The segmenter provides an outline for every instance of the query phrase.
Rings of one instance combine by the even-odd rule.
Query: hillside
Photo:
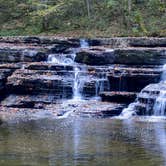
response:
[[[12,35],[45,35],[80,36],[96,37],[125,36],[166,36],[166,1],[164,0],[96,0],[28,0],[0,0],[0,36]]]

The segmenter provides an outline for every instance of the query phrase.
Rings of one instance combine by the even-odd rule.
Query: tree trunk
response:
[[[86,0],[87,12],[88,18],[92,17],[91,16],[90,9],[90,4],[89,0]]]
[[[128,9],[129,15],[131,12],[131,7],[132,9],[131,5],[132,7],[132,2],[131,1],[133,0],[128,0]]]

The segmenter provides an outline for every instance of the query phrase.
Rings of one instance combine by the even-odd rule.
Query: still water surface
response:
[[[166,122],[155,122],[132,120],[105,119],[81,118],[72,118],[52,120],[45,119],[32,121],[5,124],[0,127],[0,166],[74,166],[125,166],[166,166]]]

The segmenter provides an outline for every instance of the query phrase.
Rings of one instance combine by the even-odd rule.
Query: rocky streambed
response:
[[[84,40],[69,38],[41,37],[0,37],[0,111],[1,119],[5,120],[19,118],[42,118],[46,117],[53,118],[59,118],[69,116],[104,117],[117,116],[122,112],[123,108],[127,107],[129,103],[133,102],[138,94],[138,99],[140,102],[137,107],[137,112],[140,116],[146,114],[146,108],[150,106],[152,110],[161,90],[160,85],[161,76],[164,70],[163,66],[166,62],[166,38],[119,38],[97,39],[90,39]],[[156,91],[155,95],[148,97],[148,101],[153,97],[153,102],[146,102],[145,97],[140,97],[139,93],[144,87],[143,93],[148,93]],[[145,88],[148,85],[154,83],[149,88]],[[161,86],[165,89],[165,83]]]

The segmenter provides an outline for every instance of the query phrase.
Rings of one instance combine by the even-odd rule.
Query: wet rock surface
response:
[[[39,96],[17,95],[10,95],[3,102],[2,101],[0,107],[1,109],[1,113],[12,114],[16,114],[21,116],[26,114],[31,117],[34,118],[41,118],[38,116],[46,114],[45,115],[50,117],[51,118],[64,117],[67,115],[73,116],[92,117],[102,117],[115,116],[119,115],[122,111],[122,110],[126,105],[122,104],[114,103],[103,102],[95,100],[84,100],[80,101],[72,100],[63,100],[65,101],[60,100],[55,102],[55,96],[51,96],[49,100],[48,96],[37,95]]]
[[[132,102],[134,102],[135,98],[136,100],[137,93],[131,92],[103,92],[100,94],[102,101],[116,102],[120,103],[124,103],[128,104]]]
[[[166,38],[157,38],[141,37],[143,38],[135,37],[119,37],[115,38],[100,38],[94,39],[89,41],[93,47],[93,45],[99,45],[97,46],[102,45],[102,46],[105,45],[111,46],[110,45],[115,48],[120,47],[166,47]]]
[[[160,95],[162,92],[166,92],[166,83],[162,82],[161,82],[157,84],[151,84],[144,88],[138,95],[137,101],[135,107],[136,111],[138,115],[154,115],[155,110],[156,108],[155,109],[155,104],[159,104],[161,103],[156,103],[156,102],[159,97],[160,100]],[[161,100],[163,100],[163,104],[165,103],[165,99],[164,98],[162,99],[161,97]],[[166,115],[166,108],[164,107],[163,106],[164,110],[163,110],[165,113]],[[159,107],[161,106],[163,105],[159,105]],[[158,109],[163,109],[161,108],[160,108]]]
[[[143,66],[143,65],[141,66],[125,67],[121,67],[115,66],[114,70],[112,72],[108,73],[108,78],[110,85],[110,90],[113,91],[123,91],[134,92],[138,92],[142,90],[145,86],[151,83],[158,83],[160,80],[162,72],[161,68],[157,66]]]
[[[95,48],[91,48],[78,52],[75,60],[79,63],[83,63],[89,65],[100,65],[115,64],[119,64],[138,65],[140,64],[145,65],[162,65],[166,63],[166,49],[164,48],[130,48],[132,47],[126,48],[119,48],[112,50],[114,49],[99,47],[93,47]]]
[[[77,53],[77,55],[75,59],[75,61],[79,63],[83,63],[89,65],[100,65],[113,64],[115,60],[115,58],[113,50],[109,49],[106,49],[102,47],[101,48],[99,47],[94,47],[96,48],[92,48],[84,50],[83,50]]]
[[[20,50],[6,48],[4,49],[0,49],[0,60],[1,64],[3,62],[9,63],[18,62],[32,62],[45,61],[47,58],[46,54],[43,52],[39,50],[25,49],[27,50]]]
[[[58,96],[59,94],[60,96],[62,95],[67,97],[72,95],[72,87],[73,83],[72,78],[69,78],[67,79],[63,76],[58,75],[56,71],[31,70],[25,69],[26,70],[19,69],[21,70],[17,70],[9,77],[8,78],[7,83],[6,85],[9,93],[25,94],[28,93],[53,93]]]
[[[134,65],[138,64],[147,65],[162,65],[166,63],[166,49],[164,48],[124,48],[122,49],[115,49],[114,53],[115,55],[115,59],[114,63],[121,64],[129,64]]]
[[[6,85],[7,77],[11,75],[13,71],[10,69],[0,69],[0,92],[3,93],[4,93],[4,92]]]
[[[89,44],[95,47],[84,48],[80,48],[80,43],[79,39],[65,38],[60,39],[52,37],[20,37],[6,38],[0,37],[0,117],[9,117],[14,118],[18,117],[39,118],[47,117],[52,118],[59,118],[68,116],[99,117],[107,117],[119,115],[124,107],[135,99],[137,93],[144,89],[138,96],[137,113],[142,116],[148,108],[151,116],[154,103],[162,88],[165,89],[165,84],[161,83],[157,84],[160,80],[163,69],[161,65],[165,62],[166,53],[165,46],[165,38],[152,38],[148,39],[144,38],[127,38],[99,39],[89,40]],[[143,89],[146,85],[156,82],[147,88]],[[74,98],[76,94],[81,96],[81,98]],[[146,48],[148,47],[156,47],[154,48]],[[99,100],[100,96],[102,100]]]
[[[166,47],[166,38],[148,37],[117,37],[113,38],[104,38],[88,39],[88,44],[89,42],[90,46],[111,46],[115,48],[120,47]],[[34,37],[30,37],[26,36],[24,37],[0,37],[0,43],[10,43],[19,44],[23,43],[30,44],[39,44],[37,45],[45,44],[49,45],[50,44],[56,44],[63,43],[63,44],[67,43],[73,46],[80,46],[80,44],[79,39],[71,38],[60,38],[52,36],[46,37],[47,36]]]

